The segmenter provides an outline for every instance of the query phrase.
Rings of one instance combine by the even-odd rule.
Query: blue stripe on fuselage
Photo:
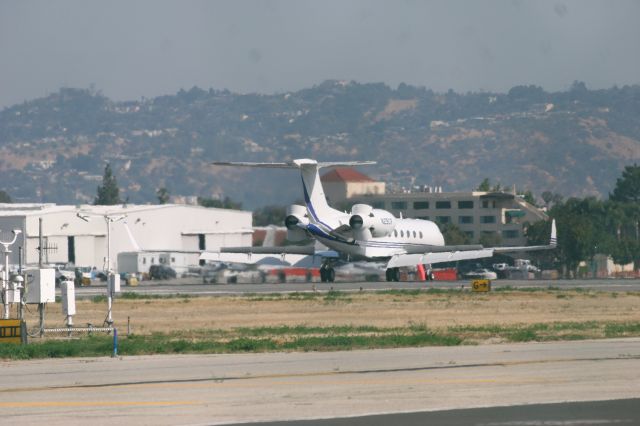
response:
[[[324,226],[328,230],[333,232],[333,228],[320,220],[312,205],[304,180],[301,176],[303,188],[305,200],[306,205],[314,221]],[[332,238],[334,237],[329,237]]]

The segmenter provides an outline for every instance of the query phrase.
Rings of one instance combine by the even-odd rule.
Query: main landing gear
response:
[[[320,272],[321,282],[325,283],[328,282],[334,282],[335,280],[335,271],[331,264],[327,263],[323,263],[323,264],[320,268]]]
[[[388,268],[386,271],[386,280],[387,282],[396,281],[396,282],[400,280],[400,272],[398,267],[393,267],[395,268]]]

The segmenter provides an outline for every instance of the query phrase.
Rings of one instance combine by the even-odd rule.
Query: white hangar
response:
[[[18,248],[22,246],[22,265],[35,266],[39,262],[39,219],[42,218],[43,248],[43,262],[47,264],[62,263],[71,263],[79,267],[95,267],[99,270],[106,270],[107,246],[107,223],[110,218],[110,259],[112,268],[116,271],[118,254],[124,252],[178,252],[187,254],[189,264],[197,265],[199,253],[203,250],[212,250],[227,246],[252,246],[252,212],[186,205],[168,204],[163,205],[69,206],[50,204],[0,204],[0,241],[11,241],[11,230],[21,230],[16,243],[11,246],[10,265],[18,265]]]

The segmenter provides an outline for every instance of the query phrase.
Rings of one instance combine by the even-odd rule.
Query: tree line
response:
[[[614,190],[605,201],[593,197],[579,198],[573,197],[566,200],[557,200],[548,211],[549,216],[556,220],[558,231],[558,249],[546,253],[541,253],[536,255],[543,264],[563,271],[565,276],[576,276],[580,262],[591,260],[595,254],[609,255],[617,264],[627,264],[633,262],[635,271],[640,268],[640,166],[635,165],[625,167],[621,177],[617,179]],[[531,225],[527,229],[527,237],[530,244],[547,244],[550,232],[550,222],[542,221]]]

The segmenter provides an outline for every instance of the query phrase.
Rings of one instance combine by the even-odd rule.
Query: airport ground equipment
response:
[[[120,215],[98,214],[86,212],[78,212],[77,217],[87,222],[89,221],[91,216],[101,216],[105,221],[107,229],[107,250],[105,262],[106,264],[104,268],[107,274],[107,317],[104,322],[110,327],[113,325],[112,310],[113,294],[120,291],[120,276],[113,271],[111,267],[111,259],[110,255],[111,249],[111,224],[122,220],[126,218],[126,215]]]
[[[9,264],[9,256],[11,252],[10,247],[12,245],[16,242],[18,235],[23,232],[19,229],[14,229],[12,232],[12,239],[9,241],[4,241],[0,240],[0,245],[2,245],[5,257],[4,267],[2,277],[2,288],[3,310],[2,319],[9,319],[9,311],[10,303],[15,303],[13,300],[17,299],[19,304],[21,289],[17,289],[17,282],[10,283]],[[11,302],[9,300],[10,295],[12,300]]]
[[[73,281],[69,280],[65,280],[60,284],[61,291],[62,305],[62,309],[66,317],[67,327],[73,327],[73,316],[76,312],[75,295],[75,285]]]

